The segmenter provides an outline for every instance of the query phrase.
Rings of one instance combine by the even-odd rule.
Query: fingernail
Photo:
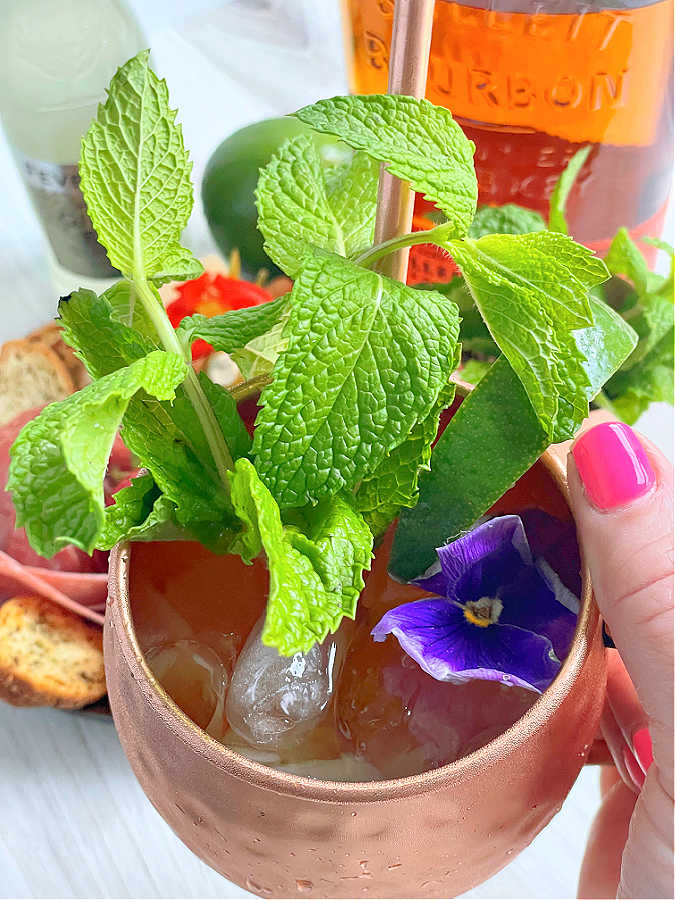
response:
[[[626,747],[624,747],[623,756],[624,764],[630,777],[638,791],[642,788],[646,776],[638,764],[632,752]]]
[[[608,510],[628,504],[648,492],[655,482],[655,475],[639,439],[630,427],[622,423],[615,422],[600,424],[581,435],[571,448],[574,461],[590,502],[599,510]]]
[[[653,754],[651,737],[648,728],[645,727],[637,731],[633,736],[633,746],[635,755],[643,772],[646,774],[653,761]]]

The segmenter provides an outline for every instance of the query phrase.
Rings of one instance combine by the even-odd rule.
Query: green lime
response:
[[[312,132],[310,128],[294,118],[285,117],[265,120],[241,129],[224,140],[209,158],[202,184],[202,199],[204,212],[214,239],[225,258],[236,248],[239,250],[243,273],[254,278],[260,269],[267,269],[272,276],[280,271],[264,252],[262,236],[257,228],[257,212],[254,195],[260,169],[266,165],[278,147],[288,139],[299,134],[312,134],[325,164],[334,165],[349,158],[349,150],[333,138]]]

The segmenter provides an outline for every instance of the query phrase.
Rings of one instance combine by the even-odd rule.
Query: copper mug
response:
[[[192,851],[223,876],[263,897],[353,898],[363,896],[394,898],[453,897],[490,878],[525,848],[560,808],[590,752],[602,709],[606,671],[601,621],[592,596],[588,569],[582,571],[581,611],[571,649],[556,679],[521,719],[482,748],[440,769],[396,780],[361,783],[338,783],[297,776],[253,762],[211,739],[176,706],[150,671],[136,638],[130,605],[129,576],[135,550],[122,544],[111,553],[109,598],[104,626],[104,651],[109,698],[121,744],[145,793],[166,822]],[[566,497],[565,467],[559,455],[549,449],[539,461],[557,498]]]

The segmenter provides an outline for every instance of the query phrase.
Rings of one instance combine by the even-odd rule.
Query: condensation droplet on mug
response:
[[[250,876],[246,877],[245,887],[254,893],[261,895],[272,895],[272,889],[261,885],[257,882]]]
[[[396,863],[388,865],[387,868],[390,871],[396,870],[402,867],[402,865],[399,861],[399,863]]]
[[[302,893],[310,892],[313,888],[313,882],[307,879],[297,879],[296,884],[297,890]]]

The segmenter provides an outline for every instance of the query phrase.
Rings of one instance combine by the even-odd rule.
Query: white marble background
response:
[[[206,867],[179,842],[143,795],[131,772],[110,722],[51,710],[19,710],[0,704],[0,898],[230,898],[251,896]],[[212,148],[237,127],[346,90],[338,0],[131,0],[149,36],[156,65],[167,78],[195,164],[194,174],[197,185]],[[56,299],[50,284],[43,239],[0,132],[0,341],[20,336],[54,316]],[[597,770],[585,769],[560,813],[524,853],[490,881],[465,896],[480,898],[557,898],[574,896],[583,847],[598,799]],[[640,427],[672,455],[672,412],[662,405],[649,410]],[[198,202],[186,240],[199,254],[214,250]]]

